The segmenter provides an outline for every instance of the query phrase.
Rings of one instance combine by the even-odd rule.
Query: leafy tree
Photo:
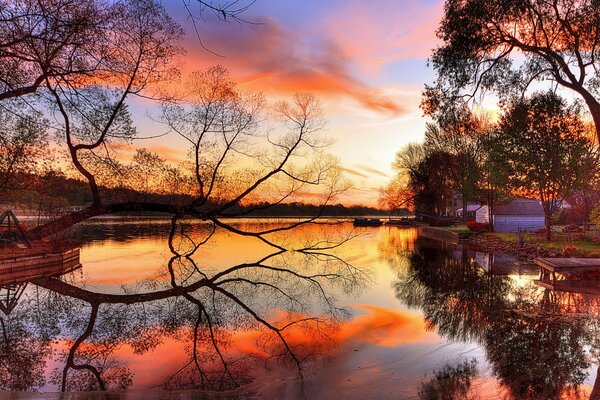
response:
[[[551,92],[537,93],[530,98],[510,104],[500,119],[499,126],[494,138],[493,157],[508,171],[508,184],[515,193],[538,198],[544,209],[547,241],[551,239],[551,219],[560,206],[564,198],[574,190],[584,186],[588,180],[590,171],[594,171],[597,160],[597,154],[587,134],[586,127],[580,116],[579,109],[576,105],[568,105],[564,99]]]
[[[515,1],[493,0],[446,0],[444,14],[436,35],[443,43],[432,53],[431,62],[437,73],[437,80],[435,84],[426,88],[423,106],[426,113],[434,113],[452,106],[457,97],[474,97],[476,93],[491,90],[503,97],[523,93],[535,81],[550,80],[562,87],[575,92],[584,100],[594,120],[597,136],[600,137],[600,104],[598,97],[600,78],[598,71],[600,57],[600,3],[594,0]]]
[[[456,165],[459,161],[456,156],[444,151],[432,151],[426,155],[424,160],[418,167],[413,184],[416,192],[415,202],[423,212],[432,215],[442,215],[446,213],[449,205],[453,202],[452,176],[448,172],[456,169]]]
[[[414,190],[413,182],[415,182],[419,164],[422,163],[425,156],[424,145],[417,143],[410,143],[397,153],[392,167],[396,174],[393,179],[386,187],[381,189],[380,194],[379,202],[381,206],[391,210],[397,209],[403,206],[414,208],[415,206],[414,199],[416,194]]]
[[[485,200],[489,208],[489,215],[493,215],[495,206],[498,201],[512,197],[508,183],[510,172],[505,163],[505,161],[497,157],[497,143],[495,139],[494,129],[487,133],[483,139],[483,154],[480,186],[481,186],[485,193]],[[490,218],[490,222],[489,227],[490,231],[494,232],[493,218]]]
[[[451,176],[446,172],[457,162],[457,158],[448,152],[440,150],[429,151],[424,144],[410,144],[398,152],[393,167],[396,171],[396,177],[382,192],[380,200],[383,203],[387,202],[399,207],[411,201],[416,212],[431,216],[440,215],[445,213],[449,200],[452,196],[451,185]]]
[[[462,199],[463,217],[466,221],[468,202],[477,197],[483,173],[483,156],[485,132],[490,129],[490,124],[485,117],[473,114],[470,109],[464,105],[445,115],[439,115],[434,122],[427,124],[425,135],[425,148],[430,152],[447,152],[454,161],[446,166],[445,172],[448,176],[450,187],[460,193]]]
[[[434,121],[427,124],[424,144],[410,144],[399,152],[393,165],[396,175],[390,184],[382,192],[380,200],[383,204],[399,206],[411,202],[419,211],[429,214],[440,214],[446,212],[447,204],[454,199],[454,192],[459,192],[462,198],[463,215],[466,219],[466,204],[478,196],[484,173],[485,145],[486,133],[491,129],[491,125],[485,117],[474,115],[464,103],[463,106],[455,108],[452,113],[436,115]]]
[[[19,176],[24,173],[32,173],[39,169],[41,161],[47,153],[46,129],[43,119],[32,113],[26,114],[17,112],[12,108],[0,109],[0,201],[6,200],[7,193],[20,187]]]

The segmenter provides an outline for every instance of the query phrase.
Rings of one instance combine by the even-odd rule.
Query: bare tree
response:
[[[97,207],[101,204],[100,193],[94,174],[90,167],[90,159],[110,161],[110,146],[113,141],[132,140],[136,132],[127,109],[126,100],[131,95],[146,96],[149,86],[170,79],[174,71],[170,62],[172,57],[180,51],[176,43],[181,35],[180,29],[166,13],[162,6],[152,0],[136,0],[126,3],[118,3],[114,13],[119,16],[113,18],[107,30],[111,32],[110,54],[103,60],[106,65],[106,76],[101,76],[102,80],[80,88],[69,83],[46,79],[45,84],[61,124],[57,135],[62,136],[74,167],[88,181],[93,198],[93,205]]]
[[[189,143],[189,171],[180,173],[181,180],[186,182],[191,200],[175,203],[132,200],[114,202],[102,198],[95,173],[78,153],[88,151],[96,158],[95,148],[106,149],[105,143],[97,140],[93,145],[71,143],[72,162],[88,180],[95,200],[94,204],[80,212],[62,217],[35,230],[34,234],[39,237],[96,215],[118,211],[159,211],[180,216],[187,215],[204,221],[209,220],[236,233],[240,230],[223,222],[223,218],[240,216],[293,199],[316,198],[321,210],[337,195],[347,189],[336,160],[324,153],[323,148],[327,143],[318,134],[324,123],[318,101],[309,94],[296,95],[292,102],[281,102],[269,109],[261,95],[239,92],[223,67],[214,67],[206,71],[194,74],[186,85],[190,90],[181,104],[169,102],[164,104],[161,120]],[[110,125],[112,129],[105,132],[102,140],[108,141],[115,137],[131,137],[131,123],[123,106]],[[69,127],[69,137],[84,140],[86,134],[98,135],[97,131],[87,124],[92,118],[86,118],[77,130]],[[285,230],[306,223],[314,223],[320,212],[310,218],[289,224]],[[81,115],[93,114],[102,97],[97,98],[87,114],[82,106],[77,108]],[[246,233],[270,242],[265,237],[271,231]],[[264,127],[267,114],[276,121],[276,127]],[[136,180],[136,176],[125,176],[125,181]],[[68,111],[65,107],[63,115],[70,121]]]
[[[317,133],[324,126],[318,102],[310,95],[297,95],[292,103],[282,102],[269,110],[260,94],[244,94],[237,90],[224,69],[219,67],[195,75],[190,81],[187,105],[165,103],[163,121],[189,142],[191,171],[171,166],[142,149],[130,166],[115,159],[116,149],[124,142],[132,142],[137,134],[127,107],[127,100],[132,96],[164,98],[164,92],[158,91],[160,83],[171,80],[177,72],[172,63],[173,57],[181,52],[177,42],[183,32],[156,0],[125,0],[108,4],[89,1],[73,5],[65,0],[56,0],[48,5],[43,2],[15,2],[5,4],[3,8],[7,23],[5,32],[0,32],[6,71],[18,64],[18,70],[28,73],[6,77],[4,98],[20,97],[33,93],[41,94],[57,123],[53,128],[59,141],[65,148],[73,168],[89,184],[93,204],[80,212],[65,216],[40,227],[32,233],[36,237],[44,236],[95,215],[119,211],[160,211],[178,215],[195,216],[203,220],[240,215],[305,196],[320,196],[320,204],[325,205],[347,186],[341,179],[337,161],[323,152],[324,143]],[[102,188],[120,186],[144,193],[150,189],[164,192],[170,178],[180,192],[195,197],[190,203],[158,202],[147,196],[108,198]],[[216,5],[211,2],[198,1],[200,13],[213,12],[219,19],[242,21],[240,16],[252,3],[233,2]],[[276,119],[280,129],[274,133],[263,123],[268,114]],[[140,179],[140,174],[148,174],[148,167],[164,176],[160,179]],[[254,207],[239,209],[251,203],[261,204]],[[192,3],[184,1],[186,8]]]
[[[137,63],[136,58],[143,54],[130,47],[138,38],[140,46],[150,51],[165,51],[168,47],[166,41],[157,41],[158,48],[152,49],[141,35],[154,35],[151,31],[158,28],[167,30],[175,27],[168,17],[157,3],[152,1],[126,0],[107,2],[96,0],[1,0],[0,8],[0,100],[24,96],[44,88],[48,82],[71,86],[117,78],[126,81],[131,73],[131,65],[138,64],[141,70],[135,73],[136,86],[140,85],[141,77],[161,72],[159,67],[162,62],[169,62],[169,52],[162,53],[162,57],[144,56],[144,58],[153,58],[153,63]],[[181,0],[194,24],[204,19],[203,14],[210,12],[223,21],[246,22],[241,15],[252,5],[253,1],[244,2],[234,1],[221,3],[199,0]]]
[[[0,3],[0,86],[0,100],[18,97],[35,92],[49,80],[74,82],[88,77],[95,72],[104,70],[104,60],[108,55],[108,27],[106,21],[110,20],[111,8],[106,4],[91,0],[78,1],[70,0],[42,1],[20,0],[5,0]]]

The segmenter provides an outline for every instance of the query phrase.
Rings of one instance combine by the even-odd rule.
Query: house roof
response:
[[[474,212],[478,210],[483,206],[480,204],[469,203],[467,206],[467,212]],[[460,206],[455,208],[455,211],[460,212],[462,212],[463,208],[464,207]]]
[[[494,208],[494,214],[497,215],[536,215],[534,216],[544,215],[544,211],[543,208],[538,200],[524,199],[515,199],[508,203],[496,205]]]

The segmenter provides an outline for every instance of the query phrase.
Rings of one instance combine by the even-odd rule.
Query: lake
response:
[[[67,235],[81,242],[81,268],[56,278],[40,278],[16,285],[2,285],[2,302],[16,302],[8,315],[1,314],[0,389],[41,392],[117,390],[116,398],[175,398],[356,399],[519,399],[590,398],[596,381],[600,322],[599,297],[571,292],[554,292],[537,286],[538,270],[527,263],[421,237],[414,228],[388,227],[356,229],[348,222],[310,224],[291,230],[276,231],[291,221],[241,220],[228,221],[237,233],[205,224],[180,221],[174,226],[169,219],[108,219],[91,221],[75,228]],[[269,232],[263,241],[241,232]]]

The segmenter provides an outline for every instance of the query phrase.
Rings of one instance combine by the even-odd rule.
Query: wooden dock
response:
[[[600,295],[600,281],[582,281],[562,280],[558,280],[553,283],[539,280],[534,281],[537,285],[553,291],[583,294],[594,295]]]
[[[534,263],[544,269],[553,273],[576,272],[587,272],[600,271],[600,258],[535,258]]]
[[[81,267],[80,260],[80,251],[78,247],[60,252],[31,256],[23,256],[11,258],[5,258],[0,261],[0,284],[17,283],[40,277],[61,275],[72,271]]]
[[[600,272],[600,259],[596,258],[534,258],[534,263],[540,267],[540,279],[535,281],[537,285],[551,290],[587,294],[600,294],[600,280],[577,279],[577,274],[591,272]]]

